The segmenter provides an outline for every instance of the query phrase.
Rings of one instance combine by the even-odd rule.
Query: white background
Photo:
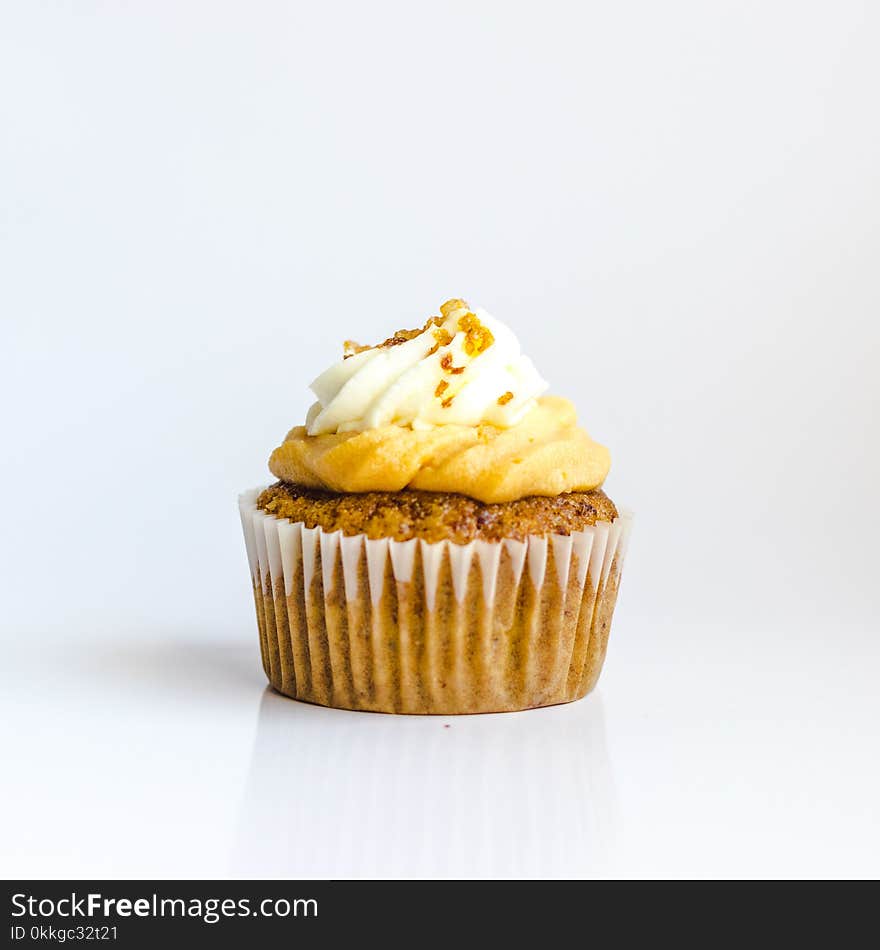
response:
[[[3,535],[0,557],[1,872],[6,875],[240,876],[873,875],[880,873],[878,639],[880,261],[880,5],[866,2],[462,3],[85,2],[3,3],[0,25],[0,275]],[[235,493],[268,480],[267,455],[310,404],[306,385],[350,337],[370,342],[423,320],[448,296],[463,295],[511,325],[556,392],[575,400],[584,425],[613,451],[608,492],[637,516],[605,673],[595,694],[575,705],[515,715],[442,720],[361,715],[302,706],[265,691]]]

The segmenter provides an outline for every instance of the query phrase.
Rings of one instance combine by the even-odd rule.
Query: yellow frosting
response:
[[[561,397],[546,396],[517,424],[507,430],[486,424],[474,426],[446,425],[422,431],[391,424],[359,432],[331,433],[309,436],[304,426],[293,428],[270,458],[269,468],[277,478],[307,487],[342,492],[397,491],[407,488],[460,493],[489,504],[510,501],[533,495],[554,496],[571,491],[587,491],[601,486],[610,468],[610,452],[578,427],[574,405]]]

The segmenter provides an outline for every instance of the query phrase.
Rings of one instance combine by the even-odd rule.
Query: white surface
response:
[[[7,875],[877,875],[880,871],[877,551],[880,258],[879,6],[865,2],[541,4],[358,5],[178,3],[79,4],[5,5],[0,24],[0,321],[0,405],[4,406],[0,485],[8,501],[0,557],[0,871]],[[511,325],[553,390],[576,401],[586,427],[613,452],[608,491],[637,514],[606,670],[597,693],[580,704],[521,715],[447,720],[395,719],[312,709],[264,693],[235,493],[264,480],[267,453],[306,412],[309,382],[350,336],[370,341],[421,322],[449,295],[473,298]]]
[[[745,631],[720,643],[705,629],[636,622],[631,609],[617,617],[613,648],[598,691],[579,703],[521,714],[440,718],[394,717],[329,710],[293,702],[264,689],[254,644],[227,647],[177,631],[91,630],[76,641],[14,651],[0,674],[6,712],[2,872],[7,875],[178,876],[506,876],[681,875],[877,876],[880,839],[878,818],[876,642],[849,637],[845,651],[832,649],[830,635],[799,636],[797,649],[780,645],[773,630]]]

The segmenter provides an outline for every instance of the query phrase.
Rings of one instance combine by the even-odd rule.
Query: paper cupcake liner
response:
[[[252,579],[264,669],[273,688],[296,699],[339,708],[414,714],[448,714],[509,711],[575,701],[594,687],[603,664],[631,523],[629,513],[569,535],[530,536],[524,541],[456,543],[370,539],[363,535],[347,536],[268,515],[255,507],[259,489],[241,495],[239,503]]]

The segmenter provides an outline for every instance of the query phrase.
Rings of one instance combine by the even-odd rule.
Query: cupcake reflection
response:
[[[607,875],[614,854],[616,802],[607,752],[601,696],[597,693],[577,705],[552,707],[524,714],[438,718],[370,715],[295,703],[267,689],[261,698],[256,735],[230,874],[253,877],[382,878],[437,877],[585,877]]]

